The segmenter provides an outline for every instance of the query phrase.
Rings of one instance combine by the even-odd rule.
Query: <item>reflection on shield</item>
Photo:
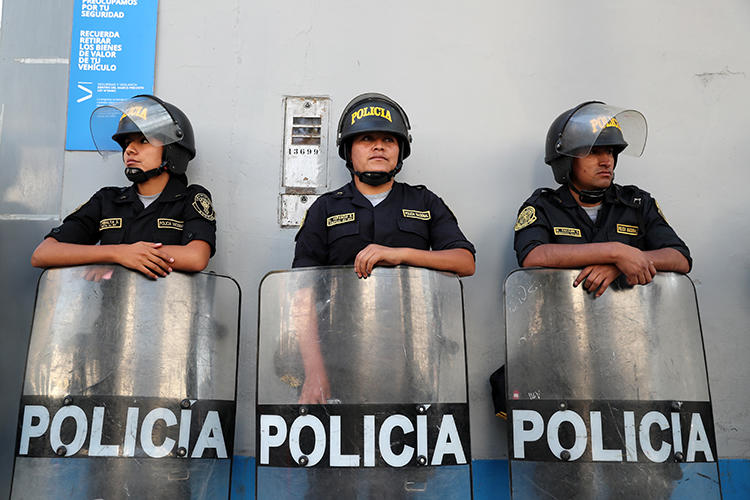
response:
[[[239,303],[239,288],[232,279],[210,274],[174,274],[154,282],[139,274],[117,266],[86,266],[45,271],[40,279],[23,392],[11,498],[56,498],[62,495],[72,498],[228,498],[234,430],[235,388]]]
[[[539,270],[516,270],[505,281],[505,295],[511,489],[514,498],[654,498],[720,498],[716,445],[701,330],[693,284],[687,276],[662,272],[647,286],[610,289],[596,300],[581,287],[571,287],[579,271]]]
[[[408,498],[421,495],[431,498],[470,498],[470,449],[461,283],[455,276],[418,268],[379,268],[366,280],[358,279],[351,267],[305,269],[268,274],[260,288],[257,418],[257,498],[329,498],[332,491],[345,498]]]

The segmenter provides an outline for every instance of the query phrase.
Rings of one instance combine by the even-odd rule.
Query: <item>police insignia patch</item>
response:
[[[216,217],[215,212],[212,206],[211,200],[207,194],[203,193],[198,193],[195,197],[192,205],[195,210],[203,217],[210,221],[214,221]]]
[[[532,206],[526,206],[519,214],[513,230],[518,231],[530,225],[537,220],[535,212],[535,208]]]
[[[659,203],[654,200],[655,205],[657,209],[658,214],[666,221],[664,222],[668,222],[666,218],[660,208]]]

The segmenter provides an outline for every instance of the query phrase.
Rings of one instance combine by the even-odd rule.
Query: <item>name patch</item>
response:
[[[182,230],[184,225],[184,221],[180,221],[172,219],[166,218],[157,218],[157,227],[160,229],[167,229]]]
[[[561,227],[554,227],[553,229],[555,236],[565,236],[578,237],[578,238],[582,237],[580,229],[575,228]]]
[[[100,221],[99,231],[111,229],[117,229],[122,228],[122,218],[107,218],[109,219],[104,219]]]
[[[326,219],[326,223],[327,227],[331,227],[337,225],[355,221],[355,213],[347,213],[343,214],[340,214],[329,217]]]
[[[430,211],[421,211],[405,209],[402,209],[402,213],[404,217],[427,221],[431,219],[431,215]]]
[[[616,229],[617,233],[622,234],[634,236],[638,236],[638,227],[636,226],[621,224],[617,224]]]

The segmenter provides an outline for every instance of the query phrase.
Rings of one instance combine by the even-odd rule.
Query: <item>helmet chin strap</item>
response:
[[[568,182],[569,188],[577,194],[578,194],[581,202],[589,204],[597,204],[603,201],[605,195],[606,189],[588,190],[578,190],[572,182]]]
[[[347,167],[353,175],[357,176],[363,183],[374,186],[382,185],[390,181],[401,169],[402,165],[400,161],[395,168],[387,172],[376,171],[366,172],[359,172],[355,171],[351,162],[347,162]]]
[[[155,177],[168,170],[167,162],[163,161],[159,167],[148,171],[144,171],[139,168],[127,167],[125,169],[125,174],[128,180],[134,183],[139,184],[147,181]]]

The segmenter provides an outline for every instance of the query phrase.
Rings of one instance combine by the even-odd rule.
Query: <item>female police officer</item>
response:
[[[210,193],[200,185],[188,185],[185,173],[188,163],[196,154],[192,127],[186,115],[175,106],[150,95],[141,95],[119,103],[97,108],[91,116],[91,133],[99,153],[121,149],[126,176],[133,184],[127,188],[105,187],[93,195],[91,199],[65,218],[62,225],[53,229],[32,254],[32,266],[48,267],[103,263],[116,263],[142,273],[150,278],[164,277],[173,270],[198,271],[204,269],[215,250],[215,213],[212,207]]]
[[[352,182],[317,199],[309,209],[304,222],[297,235],[293,267],[354,264],[355,271],[361,279],[369,276],[375,265],[396,265],[403,264],[453,272],[461,276],[473,275],[475,269],[474,248],[459,229],[456,218],[440,198],[424,187],[395,182],[394,177],[401,169],[403,161],[410,153],[410,127],[407,115],[395,101],[382,94],[367,93],[355,97],[345,108],[339,120],[337,142],[339,154],[352,174]]]

